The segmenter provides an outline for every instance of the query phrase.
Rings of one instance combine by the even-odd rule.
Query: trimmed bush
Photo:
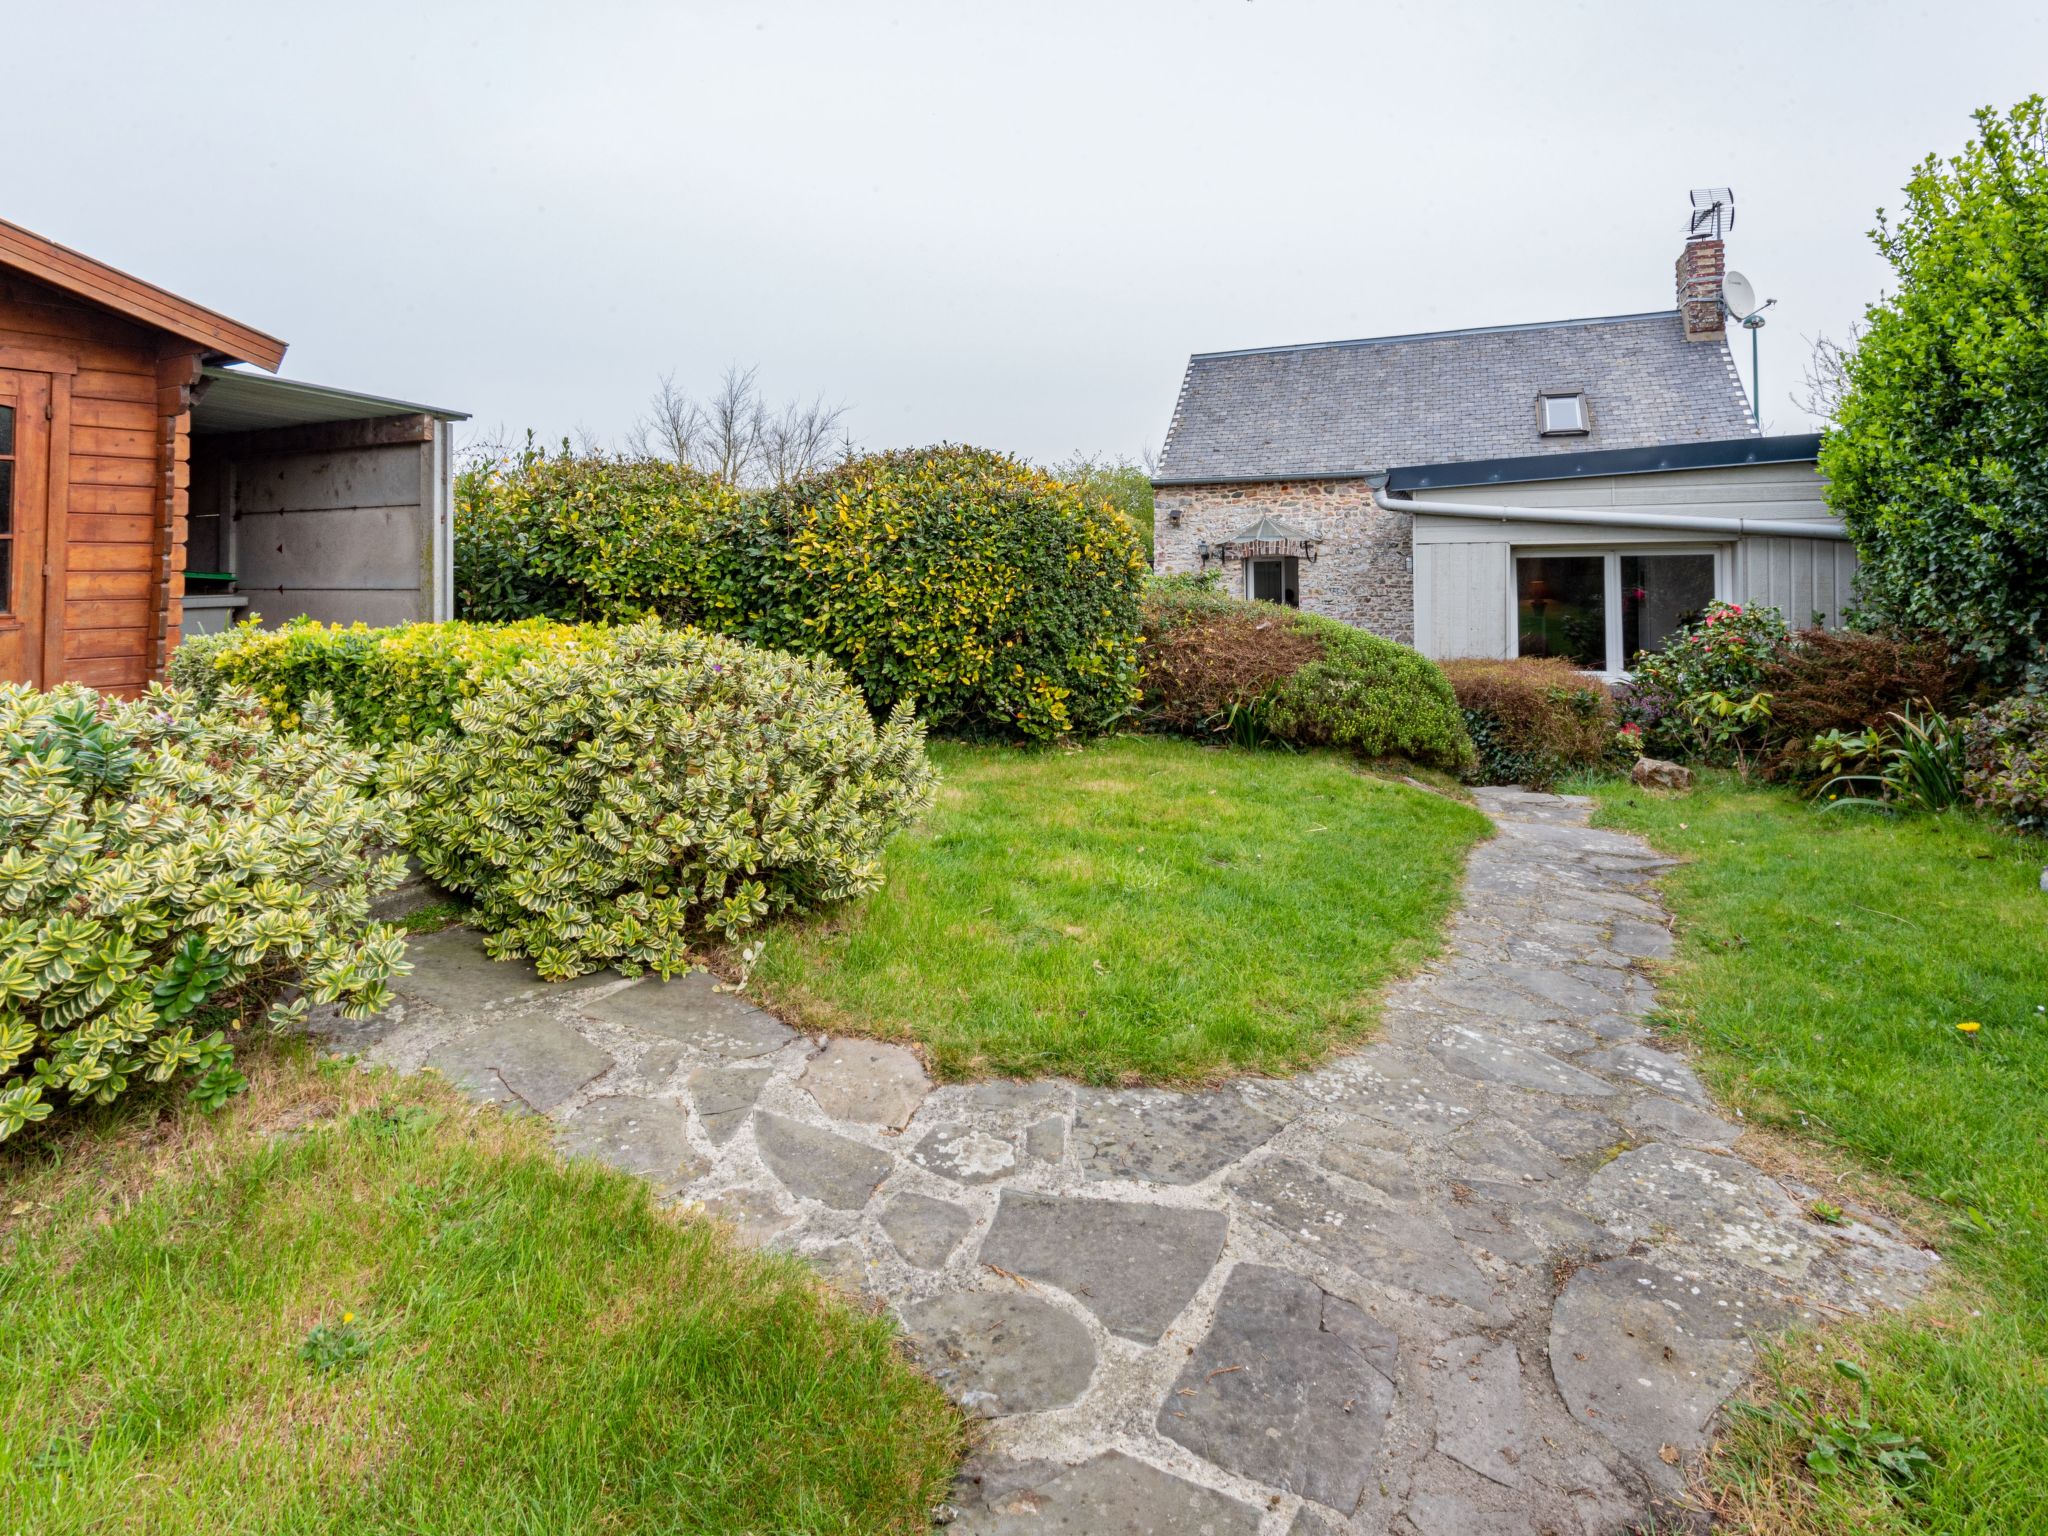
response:
[[[389,1006],[388,977],[402,968],[403,938],[368,918],[368,900],[400,880],[405,862],[394,851],[400,828],[389,807],[364,791],[374,776],[373,759],[348,747],[325,710],[315,704],[293,732],[277,732],[256,700],[239,692],[204,710],[189,695],[154,687],[141,701],[122,702],[71,684],[47,694],[13,683],[0,687],[0,1045],[0,1140],[68,1105],[111,1103],[134,1082],[187,1081],[193,1099],[215,1108],[243,1086],[226,1029],[257,1020],[292,1023],[315,1001],[361,1017]]]
[[[1476,781],[1491,784],[1517,784],[1548,791],[1567,773],[1619,766],[1633,754],[1619,733],[1614,703],[1606,685],[1561,657],[1508,659],[1459,659],[1442,664],[1478,753]]]
[[[424,623],[383,628],[325,625],[303,617],[272,631],[248,621],[220,634],[187,638],[171,653],[170,680],[209,703],[238,688],[255,694],[286,727],[299,723],[315,694],[327,694],[347,735],[356,744],[388,744],[451,728],[455,706],[532,655],[585,642],[591,630],[538,619],[514,624]]]
[[[651,615],[680,623],[696,616],[697,569],[709,520],[734,510],[741,494],[717,479],[666,461],[529,451],[510,461],[474,463],[457,480],[454,573],[458,613],[471,621],[513,621],[531,618],[615,622]]]
[[[1794,633],[1759,670],[1758,686],[1771,695],[1771,718],[1763,734],[1766,772],[1778,778],[1812,777],[1822,766],[1810,748],[1813,738],[1829,731],[1864,731],[1884,728],[1898,712],[1949,714],[1971,680],[1971,665],[1952,659],[1946,644],[1936,637],[1915,638],[1813,628]]]
[[[1366,757],[1400,756],[1426,766],[1464,772],[1475,759],[1448,682],[1436,665],[1411,649],[1326,617],[1224,596],[1202,578],[1170,577],[1152,581],[1146,592],[1147,660],[1141,714],[1153,728],[1251,741],[1268,738],[1292,744],[1342,747]]]
[[[963,735],[1019,736],[1041,740],[1108,729],[1127,717],[1138,698],[1138,589],[1147,567],[1130,522],[1105,502],[1022,462],[987,450],[951,446],[870,456],[735,504],[707,525],[699,598],[700,622],[757,644],[836,660],[853,677],[878,716],[914,700],[933,729]]]
[[[1974,803],[2022,829],[2048,834],[2048,697],[2020,694],[1970,716],[1964,724],[1965,790]]]
[[[1295,613],[1269,604],[1241,602],[1222,595],[1213,582],[1178,574],[1153,580],[1145,589],[1143,612],[1146,633],[1142,705],[1143,722],[1154,731],[1193,735],[1214,731],[1242,710],[1264,711],[1277,688],[1307,664],[1323,657],[1323,647],[1306,629],[1293,623]]]
[[[433,879],[470,897],[496,956],[529,955],[546,977],[569,977],[615,963],[626,974],[687,971],[691,938],[710,933],[735,941],[770,916],[866,894],[880,885],[882,843],[928,806],[936,777],[923,751],[923,731],[904,702],[879,730],[838,669],[692,630],[669,631],[651,623],[601,633],[585,644],[538,652],[455,708],[456,730],[392,749],[384,784],[410,821],[410,846]]]

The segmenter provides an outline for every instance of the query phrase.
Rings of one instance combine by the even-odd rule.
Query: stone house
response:
[[[1327,614],[1439,656],[1565,654],[1610,675],[1713,597],[1775,601],[1796,622],[1839,622],[1854,564],[1813,467],[1817,438],[1760,438],[1728,345],[1723,241],[1708,233],[1687,240],[1677,262],[1675,305],[1666,311],[1203,354],[1190,358],[1155,477],[1155,567],[1162,573],[1219,570],[1227,591]],[[1495,500],[1506,485],[1519,506]]]

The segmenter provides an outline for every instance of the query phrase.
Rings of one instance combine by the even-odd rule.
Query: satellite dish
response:
[[[1723,300],[1728,312],[1740,319],[1747,319],[1757,313],[1759,308],[1755,289],[1748,279],[1739,272],[1728,271],[1723,280]]]

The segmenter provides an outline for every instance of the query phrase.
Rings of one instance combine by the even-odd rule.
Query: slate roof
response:
[[[1687,342],[1676,309],[1651,313],[1195,355],[1191,357],[1156,475],[1157,484],[1363,475],[1396,466],[1625,448],[1756,435],[1726,342]],[[1591,422],[1589,435],[1545,438],[1537,433],[1535,400],[1540,390],[1583,389]]]

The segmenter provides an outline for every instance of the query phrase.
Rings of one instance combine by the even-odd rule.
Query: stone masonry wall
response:
[[[1205,541],[1214,546],[1267,515],[1321,538],[1316,561],[1301,560],[1298,568],[1301,609],[1335,618],[1407,645],[1413,642],[1412,515],[1386,512],[1375,505],[1370,485],[1362,479],[1160,487],[1155,496],[1155,568],[1162,574],[1199,571],[1198,544]],[[1244,563],[1233,560],[1222,564],[1224,589],[1234,595],[1245,595]],[[1181,514],[1177,528],[1170,514]]]

